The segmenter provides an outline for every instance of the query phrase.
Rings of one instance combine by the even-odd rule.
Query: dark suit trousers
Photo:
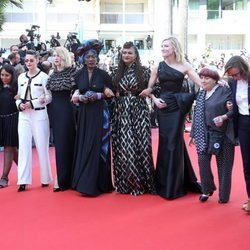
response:
[[[244,175],[245,179],[248,198],[250,198],[250,116],[246,115],[247,116],[241,115],[239,115],[238,122],[238,134],[240,143],[240,147],[242,156],[243,163]]]

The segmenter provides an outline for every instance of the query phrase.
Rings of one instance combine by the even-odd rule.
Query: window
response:
[[[208,0],[207,3],[207,19],[218,19],[220,16],[220,0]]]
[[[100,6],[100,20],[101,24],[145,24],[145,9],[147,5],[148,0],[142,0],[136,3],[133,2],[135,1],[129,0],[122,1],[120,0],[102,0]]]

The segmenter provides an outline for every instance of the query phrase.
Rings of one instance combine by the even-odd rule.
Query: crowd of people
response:
[[[248,200],[242,205],[245,212],[250,212],[250,131],[249,94],[250,75],[249,64],[240,56],[233,56],[225,63],[224,74],[228,81],[222,81],[216,66],[205,66],[197,72],[184,57],[179,41],[174,36],[163,40],[161,45],[162,61],[152,67],[142,66],[137,46],[131,42],[127,42],[122,46],[116,67],[111,67],[108,72],[98,67],[99,54],[103,46],[100,41],[92,39],[80,44],[76,52],[82,64],[76,64],[73,55],[63,46],[54,47],[51,61],[42,62],[46,67],[40,67],[39,56],[35,50],[27,49],[24,56],[20,59],[18,46],[13,45],[9,63],[3,63],[0,72],[0,146],[4,148],[3,174],[0,180],[0,188],[8,187],[10,169],[13,162],[17,163],[17,175],[18,192],[23,192],[32,182],[32,137],[36,146],[40,168],[40,181],[43,188],[48,187],[53,180],[49,156],[49,143],[52,130],[54,140],[56,165],[56,173],[52,191],[57,192],[73,189],[85,196],[94,196],[115,191],[122,194],[141,195],[145,193],[157,194],[166,199],[175,199],[186,195],[188,191],[200,193],[199,202],[206,202],[216,189],[211,166],[211,158],[215,154],[218,171],[218,204],[227,203],[230,199],[231,184],[235,145],[240,144]],[[183,133],[187,114],[194,105],[194,110],[189,145],[195,144],[198,157],[200,179],[199,183],[193,168],[185,143]],[[159,140],[156,167],[153,163],[151,139],[151,120],[148,99],[152,101],[157,111],[157,120],[159,128]],[[183,90],[183,84],[187,78],[199,87],[197,95]]]

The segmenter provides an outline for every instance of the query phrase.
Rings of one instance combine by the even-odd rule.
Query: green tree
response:
[[[8,4],[12,4],[19,8],[23,8],[23,3],[22,5],[23,0],[1,0],[0,3],[0,31],[2,31],[2,27],[5,22],[5,15],[4,17],[5,10],[8,5]]]

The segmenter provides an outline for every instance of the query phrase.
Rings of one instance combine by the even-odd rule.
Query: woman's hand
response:
[[[149,88],[143,90],[139,95],[139,96],[144,97],[148,97],[152,92],[152,88],[149,87]]]
[[[20,95],[18,95],[14,96],[15,101],[16,100],[19,100],[20,99]]]
[[[114,94],[112,90],[108,88],[105,88],[104,93],[104,95],[108,98],[110,98],[114,96]]]
[[[216,127],[221,127],[223,124],[223,117],[222,116],[218,116],[214,118],[213,117],[214,124],[215,122]]]
[[[31,109],[32,107],[31,103],[30,102],[26,102],[24,105],[25,107],[25,111],[27,109]]]
[[[25,105],[26,104],[22,103],[19,105],[19,109],[22,111],[26,110],[25,109]]]
[[[78,100],[81,102],[85,103],[85,104],[89,102],[89,98],[84,95],[79,95]]]
[[[97,93],[93,93],[92,95],[88,97],[89,102],[93,102],[97,100]]]
[[[155,97],[152,99],[155,105],[160,109],[166,108],[167,106],[167,105],[164,100],[163,100],[160,98],[155,98]]]
[[[46,100],[45,99],[45,95],[44,94],[40,96],[39,99],[39,103],[44,104]]]
[[[74,94],[72,96],[71,101],[75,104],[79,103],[79,96],[80,94],[78,89],[76,90],[75,90]]]

